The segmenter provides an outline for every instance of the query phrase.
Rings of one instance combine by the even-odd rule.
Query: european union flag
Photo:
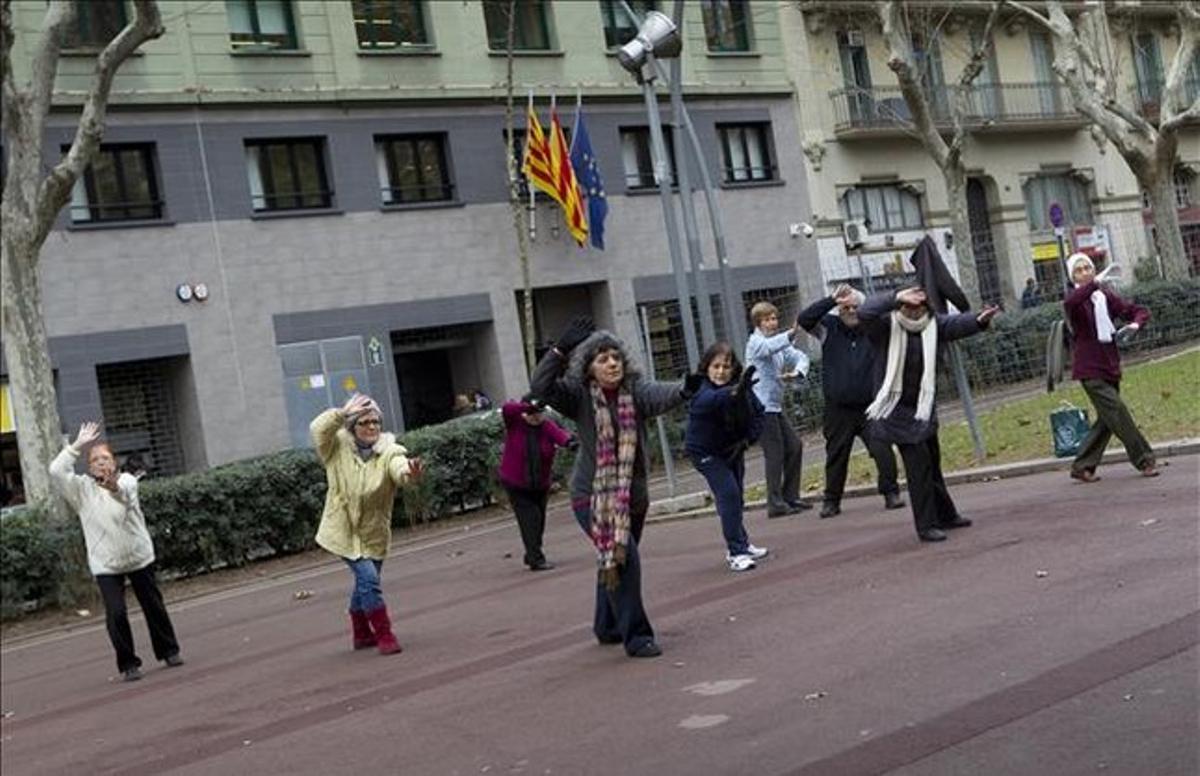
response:
[[[607,215],[608,209],[604,186],[586,128],[581,109],[578,109],[576,118],[571,155],[571,162],[580,188],[587,199],[590,242],[596,248],[603,250],[604,221]]]

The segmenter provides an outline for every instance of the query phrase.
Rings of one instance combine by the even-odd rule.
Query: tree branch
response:
[[[40,237],[49,231],[55,216],[69,198],[71,190],[79,176],[94,156],[104,132],[107,107],[112,84],[117,70],[143,42],[162,36],[164,29],[156,0],[134,0],[135,16],[104,48],[98,55],[92,82],[85,100],[75,136],[67,154],[46,177],[39,189],[36,210],[43,217],[40,221],[44,232]],[[57,41],[53,49],[57,57]]]
[[[1180,28],[1180,41],[1166,75],[1164,87],[1164,97],[1160,111],[1160,131],[1174,131],[1179,125],[1193,117],[1192,111],[1196,109],[1196,104],[1184,109],[1184,84],[1188,73],[1197,55],[1197,51],[1200,46],[1200,7],[1187,3],[1180,3],[1178,9],[1178,21]],[[1184,116],[1181,121],[1177,116],[1177,112]]]
[[[952,161],[951,150],[939,133],[925,93],[915,72],[909,30],[900,15],[900,7],[896,0],[881,0],[875,5],[883,30],[883,36],[889,48],[888,67],[896,74],[902,93],[911,113],[915,134],[941,168]]]

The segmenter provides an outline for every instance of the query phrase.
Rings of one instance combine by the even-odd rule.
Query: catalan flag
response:
[[[561,204],[563,200],[559,194],[556,177],[551,166],[551,149],[533,106],[531,98],[528,106],[525,145],[521,171],[530,184],[546,193]]]
[[[556,108],[551,107],[550,163],[556,179],[558,190],[557,199],[563,208],[564,216],[568,229],[578,245],[582,246],[587,243],[588,231],[588,224],[583,205],[583,198],[571,162],[570,153]]]

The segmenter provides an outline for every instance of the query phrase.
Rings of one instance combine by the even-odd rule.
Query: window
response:
[[[1177,166],[1173,173],[1173,180],[1176,205],[1177,209],[1185,209],[1191,207],[1195,201],[1194,191],[1193,189],[1197,176],[1184,166]]]
[[[446,135],[429,135],[380,136],[376,138],[376,152],[377,164],[383,204],[404,204],[422,202],[447,201],[453,199],[453,190],[446,158]]]
[[[103,48],[128,24],[124,0],[76,0],[77,16],[75,27],[64,34],[61,47],[68,49],[95,48]]]
[[[770,125],[765,123],[722,125],[717,126],[722,152],[723,178],[726,183],[772,180],[776,178],[776,169],[772,161],[770,143]]]
[[[425,46],[430,45],[421,0],[352,0],[352,9],[359,48],[366,50],[385,50],[411,46]]]
[[[155,165],[155,149],[153,144],[107,144],[101,146],[92,162],[75,184],[70,208],[71,218],[74,223],[108,222],[161,219],[163,214]]]
[[[1147,32],[1134,34],[1132,39],[1133,61],[1138,94],[1143,110],[1148,109],[1157,110],[1161,101],[1164,77],[1158,41],[1154,34]]]
[[[651,152],[649,127],[620,128],[621,149],[626,189],[656,188]],[[676,158],[673,143],[673,132],[664,131],[664,140],[667,152],[667,163],[671,186],[677,186],[676,169]]]
[[[749,52],[751,48],[749,0],[702,0],[702,13],[706,36],[708,51],[713,52]]]
[[[919,196],[909,187],[895,184],[855,186],[845,191],[841,198],[842,215],[847,220],[864,220],[871,232],[887,232],[920,229],[924,227]]]
[[[297,38],[290,0],[226,0],[231,43],[235,50],[293,50],[298,48]]]
[[[600,5],[604,26],[605,44],[608,49],[618,48],[633,39],[637,35],[638,25],[623,9],[620,0],[600,0]],[[629,5],[638,16],[643,18],[648,11],[657,10],[657,2],[653,0],[629,0]]]
[[[247,140],[245,144],[247,169],[254,211],[272,211],[314,208],[329,208],[333,202],[325,167],[323,138],[290,138],[292,139]]]
[[[1024,182],[1023,187],[1029,224],[1032,230],[1049,230],[1054,228],[1049,219],[1049,208],[1052,203],[1057,203],[1063,208],[1066,225],[1089,225],[1093,223],[1090,203],[1086,185],[1075,177],[1068,173],[1033,176]]]
[[[551,47],[545,0],[516,0],[516,17],[514,31],[514,51],[549,51]],[[483,0],[484,13],[489,49],[493,51],[507,51],[507,45],[509,0]]]

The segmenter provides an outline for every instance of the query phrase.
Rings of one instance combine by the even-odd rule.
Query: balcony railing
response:
[[[1165,80],[1159,79],[1137,82],[1132,88],[1132,95],[1135,107],[1144,117],[1150,120],[1157,120],[1160,112],[1165,90]],[[1200,78],[1190,77],[1184,81],[1182,106],[1186,109],[1200,94]]]
[[[967,109],[962,121],[965,126],[975,128],[1063,125],[1078,125],[1083,119],[1075,110],[1066,88],[1058,83],[1001,83],[969,86]],[[871,88],[847,87],[830,92],[835,111],[835,132],[840,133],[872,133],[876,131],[895,131],[911,122],[911,113],[899,87]],[[953,86],[929,94],[929,103],[935,123],[940,127],[949,128],[952,124]]]

